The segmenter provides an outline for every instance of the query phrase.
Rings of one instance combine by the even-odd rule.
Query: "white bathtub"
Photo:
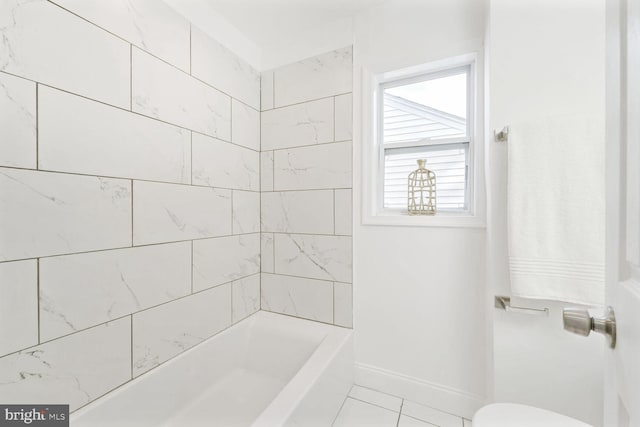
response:
[[[117,426],[122,427],[188,427],[209,426],[224,427],[251,426],[255,427],[306,426],[329,427],[353,383],[353,346],[351,330],[276,314],[261,311],[155,369],[73,413],[70,422],[75,427]]]

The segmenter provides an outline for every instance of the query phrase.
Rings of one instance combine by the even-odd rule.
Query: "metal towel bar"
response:
[[[536,308],[516,306],[511,306],[511,297],[507,296],[502,296],[496,295],[494,298],[494,304],[495,308],[509,312],[515,312],[533,315],[548,316],[549,310],[548,308]]]

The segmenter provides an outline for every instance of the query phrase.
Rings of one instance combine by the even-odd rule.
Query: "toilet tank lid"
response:
[[[593,426],[569,417],[550,411],[526,405],[507,403],[498,403],[484,406],[474,415],[472,423],[473,427],[593,427]]]

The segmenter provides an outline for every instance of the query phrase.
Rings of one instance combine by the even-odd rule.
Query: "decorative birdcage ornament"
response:
[[[430,170],[425,168],[426,160],[422,159],[417,160],[418,169],[410,173],[408,177],[408,215],[435,215],[436,211],[436,178],[435,173]]]

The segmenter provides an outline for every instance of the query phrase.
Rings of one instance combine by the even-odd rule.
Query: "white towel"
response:
[[[600,305],[604,304],[605,187],[604,178],[604,118],[569,115],[541,119],[535,122],[511,125],[508,146],[508,203],[509,255],[512,295],[522,297]]]

